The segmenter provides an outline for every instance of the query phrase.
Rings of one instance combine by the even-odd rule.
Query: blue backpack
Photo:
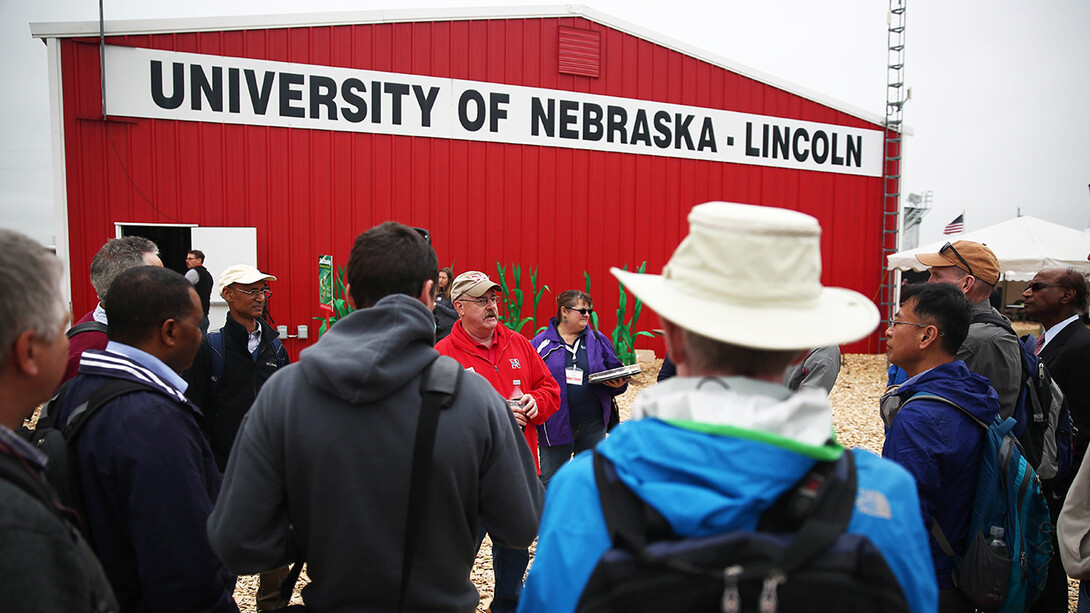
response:
[[[1052,556],[1052,526],[1047,504],[1039,480],[1012,431],[1015,426],[1014,418],[1001,419],[998,415],[989,426],[955,403],[940,396],[921,392],[910,397],[901,406],[917,399],[935,400],[955,407],[986,431],[979,468],[968,532],[969,540],[963,556],[956,555],[938,524],[933,522],[930,530],[942,550],[953,561],[953,583],[979,608],[1004,612],[1027,611],[1045,587],[1048,566]],[[997,555],[989,545],[991,527],[1003,528],[1003,537],[1008,555]]]
[[[1035,351],[1035,336],[1027,335],[1018,339],[1021,351],[1022,365],[1018,400],[1013,417],[1016,423],[1013,432],[1022,445],[1024,455],[1041,480],[1048,480],[1067,475],[1074,467],[1074,429],[1063,393],[1050,376],[1047,369]],[[1010,323],[993,311],[975,314],[972,323],[988,323],[1002,328],[1018,338]]]
[[[211,368],[210,373],[209,396],[214,395],[217,386],[223,374],[225,362],[225,341],[222,329],[209,332],[207,338],[210,350]],[[289,363],[287,352],[279,338],[274,336],[271,343],[278,369]]]

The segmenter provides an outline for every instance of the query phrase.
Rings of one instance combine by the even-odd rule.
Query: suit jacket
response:
[[[1064,327],[1042,350],[1040,356],[1051,376],[1064,393],[1067,400],[1072,419],[1079,433],[1077,438],[1076,459],[1082,458],[1090,438],[1090,330],[1078,320]]]

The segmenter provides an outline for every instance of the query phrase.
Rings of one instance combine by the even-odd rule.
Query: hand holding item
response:
[[[615,388],[619,388],[628,383],[631,377],[623,377],[625,378],[614,379],[603,381],[601,383],[609,387]]]

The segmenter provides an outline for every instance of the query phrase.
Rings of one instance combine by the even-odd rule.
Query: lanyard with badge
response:
[[[572,365],[566,369],[566,384],[582,386],[583,382],[583,371],[578,367],[577,360],[577,355],[581,341],[577,339],[573,346],[569,347],[565,344],[565,349],[572,355]]]

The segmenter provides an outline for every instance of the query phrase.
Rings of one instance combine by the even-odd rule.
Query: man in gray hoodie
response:
[[[415,433],[422,400],[419,385],[425,369],[440,356],[433,348],[435,329],[431,310],[438,267],[435,251],[416,231],[402,224],[387,222],[359,235],[352,249],[347,270],[347,298],[356,311],[336,323],[314,346],[303,351],[299,361],[281,370],[264,385],[241,427],[227,466],[223,488],[208,525],[212,547],[228,567],[242,574],[267,570],[305,560],[311,582],[302,592],[307,605],[323,611],[358,609],[364,604],[372,611],[397,611]],[[504,545],[526,548],[535,537],[544,497],[531,454],[503,398],[481,376],[465,371],[455,400],[439,417],[424,514],[404,610],[475,611],[479,597],[470,579],[479,520]]]

